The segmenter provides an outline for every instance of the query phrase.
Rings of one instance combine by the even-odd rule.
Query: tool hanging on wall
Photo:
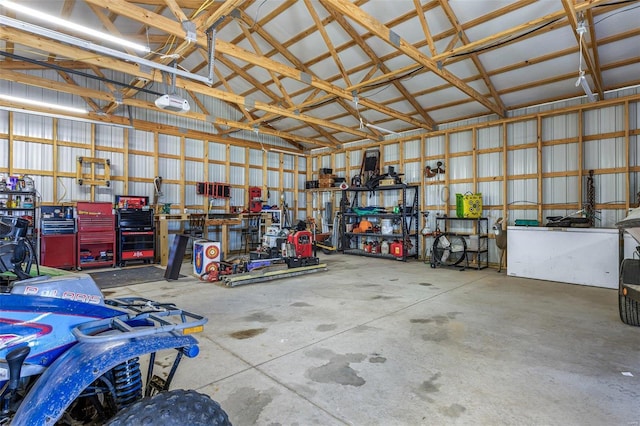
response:
[[[424,173],[425,177],[429,178],[434,177],[439,174],[444,174],[445,172],[444,167],[443,169],[443,164],[440,160],[436,163],[436,167],[433,168],[429,166],[426,166],[425,169]]]
[[[595,193],[594,174],[594,170],[589,170],[589,175],[587,178],[587,202],[584,207],[584,211],[585,215],[589,220],[589,226],[594,228],[595,224]]]

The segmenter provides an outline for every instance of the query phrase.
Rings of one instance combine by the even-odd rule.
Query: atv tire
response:
[[[640,326],[640,302],[623,294],[623,283],[628,284],[638,284],[640,269],[640,262],[635,259],[623,259],[620,273],[618,294],[619,296],[619,313],[621,321],[627,325],[636,326]]]
[[[634,300],[623,295],[619,295],[619,308],[620,318],[622,322],[628,325],[635,326],[640,326],[640,304]]]
[[[110,426],[174,426],[178,425],[201,426],[231,426],[227,415],[217,402],[213,400],[208,396],[192,390],[183,390],[179,389],[158,394],[152,397],[143,398],[130,406],[122,410],[106,424]]]

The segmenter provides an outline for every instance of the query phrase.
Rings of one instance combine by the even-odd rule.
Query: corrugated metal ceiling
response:
[[[368,138],[378,140],[387,132],[363,125],[368,123],[393,132],[434,129],[443,124],[485,115],[504,116],[511,109],[585,95],[581,87],[575,85],[579,66],[579,38],[576,28],[581,22],[586,26],[583,67],[590,87],[601,100],[608,91],[640,83],[640,1],[605,0],[431,1],[409,0],[301,0],[297,1],[255,0],[34,0],[17,3],[150,46],[151,52],[145,58],[166,64],[172,60],[165,55],[176,54],[178,67],[194,74],[206,75],[208,62],[205,32],[216,22],[215,77],[212,85],[178,77],[177,91],[191,101],[191,118],[208,122],[212,133],[222,134],[257,128],[262,134],[279,136],[297,149],[332,146]],[[45,87],[44,81],[33,82],[19,75],[54,64],[61,66],[67,83],[48,88],[81,96],[75,85],[83,80],[65,70],[81,71],[97,77],[117,71],[114,80],[162,92],[162,75],[126,61],[67,46],[61,40],[34,36],[29,30],[1,27],[0,34],[0,79]],[[114,92],[119,91],[124,103],[140,108],[156,108],[138,90],[103,82],[101,98],[84,97],[89,109],[104,121],[117,114]],[[225,101],[235,113],[221,121],[196,98],[205,96]],[[56,28],[9,8],[6,0],[0,0],[0,13],[9,18],[66,33],[67,28]],[[181,20],[192,21],[198,29],[196,45],[186,42]]]

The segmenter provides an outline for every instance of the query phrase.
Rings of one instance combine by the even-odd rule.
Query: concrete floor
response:
[[[183,308],[209,317],[205,332],[199,335],[201,356],[184,360],[173,386],[200,390],[221,403],[234,425],[435,425],[461,424],[484,425],[640,425],[640,329],[624,325],[618,319],[617,294],[614,290],[508,277],[493,270],[432,269],[420,261],[402,262],[336,254],[323,257],[330,270],[308,276],[230,288],[198,281],[191,277],[105,290],[107,296],[139,295],[160,301],[171,301]],[[191,266],[185,263],[183,273],[190,274]]]

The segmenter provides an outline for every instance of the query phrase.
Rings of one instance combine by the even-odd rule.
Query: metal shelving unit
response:
[[[6,190],[4,191],[0,191],[0,215],[4,215],[30,218],[30,224],[27,233],[28,238],[32,240],[35,244],[36,239],[35,226],[37,222],[36,214],[37,210],[36,208],[37,194],[35,191],[22,191]],[[30,201],[25,201],[25,199]]]
[[[343,198],[353,197],[350,203],[340,201],[341,209],[340,227],[342,242],[342,253],[348,254],[400,260],[405,261],[409,258],[418,258],[420,253],[419,246],[419,185],[396,184],[394,185],[381,185],[372,190],[366,187],[351,187],[342,191]],[[373,194],[378,195],[397,193],[399,213],[359,213],[355,211],[365,203],[363,198]],[[360,233],[347,230],[347,225],[354,223],[360,219],[377,220],[389,219],[399,224],[399,233],[370,232]],[[366,242],[380,245],[384,242],[388,243],[395,242],[402,245],[401,255],[395,255],[391,249],[388,254],[362,248],[362,243]]]
[[[488,267],[488,218],[469,218],[447,217],[436,217],[435,221],[436,228],[446,235],[457,235],[465,238],[466,242],[466,267],[474,268],[480,270]],[[478,240],[472,243],[472,239]]]

